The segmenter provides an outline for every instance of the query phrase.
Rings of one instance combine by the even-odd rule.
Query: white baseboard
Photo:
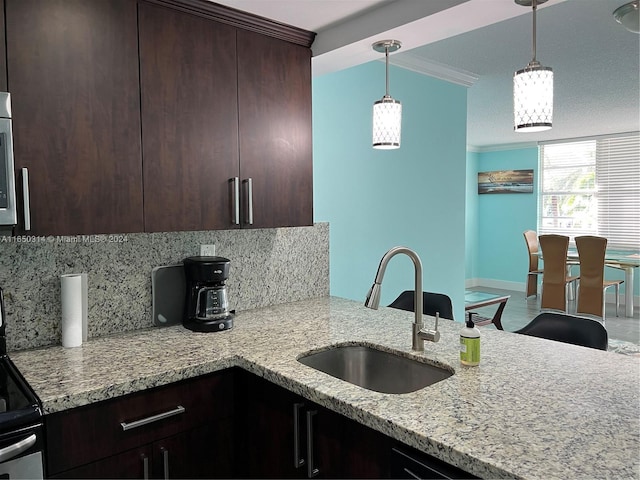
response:
[[[465,288],[474,287],[485,287],[508,290],[515,291],[525,292],[525,283],[502,281],[503,280],[484,279],[476,278],[474,279],[467,279],[465,282]]]
[[[465,279],[465,288],[480,287],[484,287],[500,289],[521,292],[525,292],[526,286],[524,282],[512,282],[499,280],[479,278]],[[615,303],[615,290],[609,289],[606,295],[606,303]],[[634,307],[640,307],[640,296],[634,296]],[[620,302],[621,308],[624,308],[624,294],[620,294]]]

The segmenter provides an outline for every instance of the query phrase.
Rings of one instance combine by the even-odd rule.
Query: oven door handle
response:
[[[37,438],[35,433],[34,433],[10,446],[0,449],[0,463],[9,460],[18,455],[22,453],[32,447],[36,442]]]

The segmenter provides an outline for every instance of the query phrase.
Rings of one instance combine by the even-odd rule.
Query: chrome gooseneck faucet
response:
[[[381,286],[386,268],[391,258],[398,254],[405,254],[410,257],[414,265],[415,275],[414,298],[414,305],[415,319],[413,325],[412,348],[416,351],[424,351],[424,341],[438,342],[440,338],[440,334],[438,330],[438,315],[436,315],[435,330],[423,330],[423,303],[422,280],[422,264],[418,255],[412,250],[406,247],[399,246],[391,249],[382,257],[374,283],[368,293],[365,303],[365,307],[373,309],[378,309],[380,301]]]

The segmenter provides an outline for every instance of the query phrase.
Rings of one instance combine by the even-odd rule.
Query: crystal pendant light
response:
[[[519,132],[538,132],[550,129],[552,125],[553,111],[553,72],[551,68],[542,66],[536,59],[536,15],[537,5],[544,3],[548,0],[514,0],[519,5],[533,7],[533,58],[525,68],[515,72],[513,80],[514,112],[514,131]]]
[[[396,40],[385,40],[374,43],[372,46],[374,50],[381,53],[385,52],[386,76],[386,93],[381,100],[375,102],[373,106],[373,148],[380,149],[396,149],[400,147],[402,106],[400,102],[392,98],[389,94],[389,76],[388,72],[389,62],[389,53],[397,51],[401,47],[401,43]]]

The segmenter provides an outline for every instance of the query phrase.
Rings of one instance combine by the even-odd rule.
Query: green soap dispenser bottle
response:
[[[480,331],[476,328],[472,318],[473,313],[469,311],[469,315],[465,327],[460,330],[460,360],[463,365],[472,366],[477,366],[480,362]]]

